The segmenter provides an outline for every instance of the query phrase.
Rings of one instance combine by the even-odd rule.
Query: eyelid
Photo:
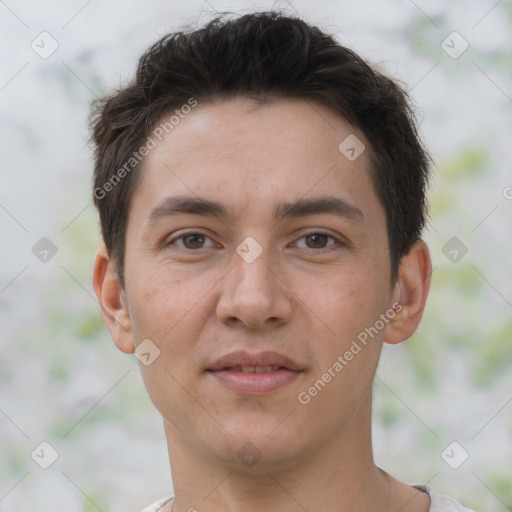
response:
[[[296,241],[300,240],[306,236],[315,234],[324,235],[333,239],[336,242],[328,246],[320,249],[308,248],[297,248],[301,251],[306,251],[309,253],[318,253],[318,255],[327,255],[334,251],[347,250],[353,250],[354,248],[353,244],[350,239],[338,232],[329,230],[325,228],[309,229],[303,233],[299,231],[299,235]]]
[[[210,239],[212,238],[201,230],[187,230],[189,231],[182,232],[174,236],[169,240],[164,241],[164,246],[175,245],[175,242],[182,239],[187,236],[194,235],[200,235],[205,237],[205,239]],[[190,249],[178,246],[179,249],[190,252],[199,252],[205,248],[194,249]]]
[[[335,235],[330,232],[320,229],[316,230],[310,230],[306,232],[301,233],[297,239],[296,243],[304,238],[308,236],[317,235],[321,235],[334,240],[336,242],[324,248],[313,249],[315,248],[298,248],[304,250],[308,250],[318,252],[327,252],[334,249],[347,245],[347,241],[339,235]]]

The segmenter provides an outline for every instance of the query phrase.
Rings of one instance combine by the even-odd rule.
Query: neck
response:
[[[305,449],[287,462],[259,464],[241,472],[239,464],[235,465],[205,456],[204,451],[190,447],[178,433],[168,423],[164,423],[168,443],[175,495],[173,512],[236,512],[242,509],[246,512],[260,512],[264,510],[278,510],[282,512],[295,512],[307,510],[366,511],[398,510],[402,512],[419,511],[428,511],[428,497],[408,486],[397,481],[378,468],[374,463],[371,442],[371,395],[368,402],[360,407],[359,413],[352,416],[351,420],[340,433],[324,443],[320,442],[309,451]]]

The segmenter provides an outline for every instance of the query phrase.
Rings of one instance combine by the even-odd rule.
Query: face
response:
[[[396,288],[391,284],[385,213],[369,178],[367,150],[354,160],[346,157],[338,147],[352,133],[368,146],[363,136],[332,110],[315,103],[298,100],[281,100],[258,107],[251,100],[238,98],[195,107],[147,156],[130,208],[126,243],[124,296],[133,346],[157,347],[160,355],[149,365],[140,364],[148,393],[165,420],[168,433],[189,450],[228,464],[240,464],[240,454],[253,449],[268,466],[291,463],[322,448],[361,421],[369,422],[369,397],[382,343],[393,322]]]

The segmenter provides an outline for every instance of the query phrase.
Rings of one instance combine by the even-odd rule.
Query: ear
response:
[[[92,276],[93,287],[101,308],[103,318],[113,340],[118,349],[125,353],[133,353],[135,348],[129,313],[125,295],[111,259],[104,244],[95,253]]]
[[[430,287],[432,268],[430,254],[427,244],[423,240],[419,240],[412,247],[409,253],[402,258],[399,266],[398,277],[393,296],[393,304],[398,303],[402,306],[395,308],[395,316],[390,321],[386,328],[385,341],[390,344],[397,344],[410,338],[416,330],[422,317]]]

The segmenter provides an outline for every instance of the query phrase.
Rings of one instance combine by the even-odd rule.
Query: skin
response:
[[[401,261],[396,283],[391,280],[385,213],[369,180],[367,151],[351,163],[337,147],[352,132],[369,147],[364,137],[333,110],[310,101],[285,99],[259,106],[245,97],[197,106],[146,158],[129,213],[125,262],[125,290],[121,287],[115,267],[103,245],[96,254],[93,272],[94,288],[113,341],[120,350],[130,355],[144,339],[150,339],[161,352],[150,366],[139,365],[150,397],[163,417],[174,484],[174,512],[184,512],[193,507],[200,512],[278,510],[282,512],[334,510],[428,512],[429,496],[395,479],[374,465],[371,441],[371,394],[373,379],[383,343],[399,343],[411,337],[420,322],[430,284],[431,263],[427,245],[419,240]],[[264,396],[248,396],[229,390],[203,370],[217,358],[235,350],[276,351],[293,358],[304,370],[296,380]],[[335,194],[363,212],[358,218],[322,213],[274,221],[271,208],[280,202]],[[306,406],[296,398],[325,373],[365,328],[375,325],[377,319],[399,301],[401,309]],[[165,197],[179,194],[222,202],[233,216],[229,219],[193,214],[167,215],[150,224],[148,215]],[[251,264],[241,258],[235,248],[250,235],[264,250]],[[249,468],[236,456],[248,441],[261,453],[261,459]],[[178,238],[196,232],[206,238]],[[306,237],[317,232],[337,238]]]

